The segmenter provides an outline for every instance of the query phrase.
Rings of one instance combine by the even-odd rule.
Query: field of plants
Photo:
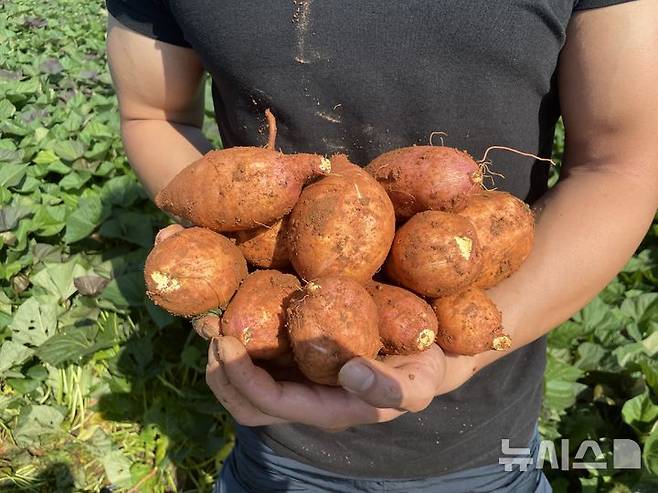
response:
[[[84,492],[207,492],[233,443],[231,423],[204,385],[205,345],[187,325],[169,316],[145,300],[142,267],[156,231],[168,220],[149,202],[126,161],[119,137],[117,110],[104,55],[105,8],[99,0],[0,0],[0,491]],[[656,221],[641,247],[619,276],[589,306],[551,334],[541,431],[561,451],[561,439],[569,438],[572,459],[582,439],[596,440],[610,465],[613,438],[631,438],[642,445],[642,470],[585,469],[553,470],[547,463],[546,470],[556,492],[658,492],[658,225]],[[207,132],[216,142],[217,134],[209,117]],[[561,133],[556,140],[556,158],[561,157]]]

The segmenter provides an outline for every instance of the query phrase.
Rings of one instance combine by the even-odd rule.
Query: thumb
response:
[[[435,396],[437,386],[442,376],[439,366],[433,361],[425,361],[424,357],[410,358],[404,363],[393,366],[389,363],[359,357],[351,360],[342,367],[338,376],[339,383],[346,389],[374,407],[401,409],[416,412],[426,408]]]

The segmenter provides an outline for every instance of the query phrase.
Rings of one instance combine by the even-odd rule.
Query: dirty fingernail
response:
[[[339,378],[340,383],[346,390],[358,393],[366,391],[373,383],[375,379],[375,375],[369,367],[360,363],[353,363],[349,362],[340,369]]]

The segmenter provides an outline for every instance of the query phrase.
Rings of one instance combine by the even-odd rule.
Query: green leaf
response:
[[[131,472],[130,474],[131,461],[119,450],[114,450],[109,453],[105,454],[101,457],[101,461],[108,479],[111,483],[121,487],[128,487],[131,483]]]
[[[547,366],[545,374],[545,405],[551,409],[560,412],[574,404],[579,393],[583,391],[586,386],[576,381],[584,374],[582,370],[557,359],[553,356],[549,354],[547,362]]]
[[[658,351],[658,330],[642,341],[642,345],[649,356],[654,356]]]
[[[55,329],[57,325],[57,305],[32,297],[23,302],[16,311],[9,327],[13,332],[13,341],[20,344],[28,344],[34,346],[38,346],[54,334]]]
[[[652,402],[649,394],[647,391],[627,401],[622,408],[623,421],[637,429],[641,427],[640,423],[653,423],[658,417],[658,405]]]
[[[10,118],[14,115],[16,111],[16,107],[12,103],[5,99],[0,99],[0,119],[3,120]]]
[[[135,306],[141,306],[144,302],[146,289],[142,271],[131,272],[118,276],[110,282],[101,294],[101,298],[107,300],[120,307]]]
[[[43,206],[38,208],[37,211],[32,219],[33,226],[38,235],[43,236],[51,236],[60,232],[65,226],[66,207],[63,205],[57,205],[55,206]]]
[[[654,359],[647,359],[641,362],[641,368],[646,382],[649,387],[658,395],[658,362]]]
[[[0,348],[0,375],[14,366],[24,363],[33,354],[33,350],[21,344],[19,344],[11,340],[3,342]]]
[[[3,164],[0,168],[0,186],[8,188],[13,187],[18,185],[25,175],[27,169],[27,165],[21,164]]]
[[[586,371],[594,370],[598,369],[601,359],[608,353],[601,345],[590,342],[583,342],[578,348],[578,353],[580,357],[575,364],[578,367]]]
[[[643,463],[648,473],[658,477],[658,428],[655,428],[644,443],[643,452]]]
[[[56,142],[53,146],[53,151],[62,159],[66,161],[74,161],[78,159],[84,155],[85,150],[85,146],[78,141],[68,140],[66,141],[60,141]]]
[[[80,199],[77,209],[67,218],[64,239],[65,243],[74,243],[90,235],[109,213],[104,207],[100,197],[96,195],[92,195]]]
[[[62,189],[67,190],[77,190],[81,188],[91,177],[91,173],[78,171],[79,172],[72,172],[68,174],[60,180],[59,185]]]
[[[632,298],[628,298],[622,303],[621,308],[622,313],[629,317],[634,321],[642,328],[646,327],[646,324],[651,320],[658,320],[658,293],[645,293]]]
[[[85,274],[85,269],[79,265],[76,259],[63,263],[53,263],[45,264],[44,268],[30,277],[30,281],[36,286],[40,286],[50,293],[56,296],[61,302],[69,298],[76,290],[74,283],[74,278]]]
[[[21,409],[14,432],[14,438],[19,446],[28,446],[35,443],[39,443],[40,439],[45,435],[58,432],[61,425],[64,419],[63,413],[54,407],[45,405],[30,405]]]
[[[15,207],[4,207],[0,208],[0,232],[8,231],[15,228],[20,220],[21,219],[29,215],[33,210],[29,207],[25,206],[19,206]]]
[[[38,165],[42,165],[46,166],[58,160],[59,159],[53,151],[49,149],[45,149],[38,152],[36,156],[31,160]]]
[[[642,343],[627,343],[627,344],[619,347],[611,352],[617,359],[619,366],[623,368],[627,367],[632,363],[639,364],[646,353],[646,349]]]
[[[154,238],[154,233],[152,221],[152,215],[135,212],[123,211],[103,224],[99,231],[100,235],[105,237],[122,239],[135,244],[148,248],[152,247]]]
[[[63,333],[54,335],[42,344],[36,351],[36,355],[45,362],[55,366],[65,362],[81,362],[83,358],[98,351],[112,346],[114,342],[109,338],[97,340],[98,330],[98,326],[68,326]]]
[[[102,195],[104,199],[115,205],[120,205],[124,207],[128,207],[134,204],[138,199],[146,197],[143,188],[134,178],[125,175],[109,179],[103,187]]]

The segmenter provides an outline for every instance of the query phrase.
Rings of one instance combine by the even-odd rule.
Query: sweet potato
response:
[[[244,257],[232,241],[221,235],[212,231],[197,227],[192,227],[174,234],[158,243],[147,257],[144,270],[147,294],[153,302],[174,315],[190,317],[202,314],[212,309],[226,306],[247,274],[247,266]]]
[[[528,256],[532,248],[534,239],[534,216],[529,207],[521,200],[506,192],[494,191],[486,191],[471,197],[467,206],[459,214],[472,222],[476,230],[481,246],[483,269],[473,284],[484,289],[494,286],[508,277],[517,270]]]
[[[381,353],[388,355],[404,355],[416,353],[427,349],[433,344],[438,326],[436,317],[430,305],[414,294],[402,288],[373,281],[365,285],[367,290],[377,305],[379,318],[379,333],[383,346]]]
[[[273,225],[234,233],[237,245],[245,257],[248,263],[254,267],[270,269],[285,269],[290,265],[287,241],[285,236],[287,227],[287,217],[278,220]]]
[[[308,283],[299,297],[292,300],[288,310],[288,330],[294,356],[299,368],[308,379],[317,383],[329,385],[337,385],[337,376],[340,369],[347,361],[356,356],[375,357],[381,346],[378,331],[378,321],[377,306],[364,287],[354,280],[346,277],[322,277]]]
[[[480,166],[468,153],[449,147],[416,146],[392,150],[375,158],[366,168],[385,188],[394,205],[397,218],[402,221],[408,219],[417,213],[429,210],[454,212],[464,208],[470,195],[482,190],[482,171]]]
[[[233,336],[239,339],[245,346],[249,355],[255,359],[276,359],[290,352],[290,348],[285,324],[286,320],[286,308],[292,294],[300,290],[302,286],[294,275],[284,274],[275,270],[260,270],[252,273],[245,279],[222,316],[221,325],[223,335]]]
[[[466,287],[476,279],[481,269],[481,259],[479,241],[474,228],[468,219],[454,214],[436,211],[427,211],[415,215],[401,227],[397,231],[386,265],[386,270],[389,277],[404,287],[424,296],[437,297],[449,295]]]
[[[511,340],[509,336],[503,333],[502,322],[502,315],[492,300],[479,288],[472,287],[462,292],[454,295],[433,300],[432,305],[438,320],[438,331],[436,337],[437,344],[443,349],[451,353],[466,355],[471,355],[490,350],[505,350],[511,348]]]
[[[310,154],[287,155],[270,149],[251,147],[236,147],[227,149],[211,151],[197,161],[182,170],[156,197],[156,204],[163,210],[193,223],[220,232],[247,230],[264,225],[270,225],[288,213],[297,201],[303,185],[314,177],[326,174],[329,170],[329,161],[322,156]]]
[[[395,218],[392,203],[383,188],[364,170],[349,162],[345,156],[332,156],[332,173],[307,187],[303,191],[289,218],[288,237],[290,260],[297,273],[304,279],[312,279],[322,276],[346,276],[364,283],[368,281],[384,262],[395,233]]]

